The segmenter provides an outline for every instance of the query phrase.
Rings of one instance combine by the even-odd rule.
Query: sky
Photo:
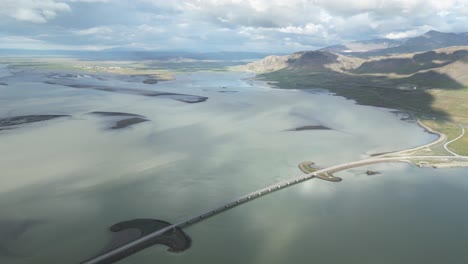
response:
[[[202,51],[220,51],[290,52],[304,50],[311,50],[348,41],[378,38],[390,38],[395,39],[418,36],[430,30],[446,32],[468,32],[468,0],[211,0],[0,0],[0,48],[40,49],[96,50],[120,47],[131,49]]]

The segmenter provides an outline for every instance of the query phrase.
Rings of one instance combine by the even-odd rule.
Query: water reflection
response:
[[[0,258],[2,263],[74,263],[87,258],[107,243],[111,236],[106,230],[114,223],[139,218],[152,218],[175,222],[276,181],[301,174],[297,167],[298,162],[310,159],[322,167],[361,158],[367,154],[417,146],[435,139],[413,123],[403,122],[389,110],[355,105],[352,101],[322,93],[311,93],[270,89],[260,82],[243,81],[249,75],[229,73],[199,73],[178,75],[176,80],[152,85],[151,89],[206,96],[211,100],[196,104],[187,104],[162,98],[149,98],[125,94],[116,94],[44,84],[41,75],[30,79],[9,77],[9,86],[2,87],[1,116],[14,114],[55,113],[73,115],[70,119],[48,122],[0,133],[0,182],[0,207],[2,217],[18,221],[41,220],[42,224],[33,226],[5,246],[8,250],[21,253],[21,258]],[[367,176],[358,170],[342,173],[343,182],[337,184],[314,180],[268,196],[219,215],[185,230],[193,239],[193,248],[176,256],[166,252],[164,247],[150,248],[122,261],[122,263],[241,263],[278,263],[293,262],[344,263],[380,262],[401,263],[440,263],[441,258],[458,261],[464,257],[459,245],[466,244],[466,236],[460,229],[467,217],[461,208],[468,184],[462,176],[467,170],[422,170],[404,165],[379,165],[380,175]],[[152,121],[117,130],[104,130],[101,118],[85,114],[93,111],[124,112],[144,116]],[[124,80],[98,80],[109,84],[138,89],[146,84],[129,83]],[[326,126],[332,130],[284,131],[291,128],[315,124]],[[223,86],[238,93],[219,93]]]

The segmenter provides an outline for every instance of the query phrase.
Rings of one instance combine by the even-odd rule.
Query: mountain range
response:
[[[461,86],[468,86],[468,34],[443,33],[434,31],[430,31],[421,36],[397,42],[381,39],[362,42],[354,42],[350,44],[337,45],[314,51],[297,52],[289,55],[279,56],[268,56],[261,60],[252,62],[242,66],[235,67],[235,69],[249,71],[257,73],[288,72],[289,76],[304,74],[310,76],[314,74],[322,77],[326,74],[336,73],[334,78],[342,79],[343,75],[348,79],[356,79],[365,77],[372,79],[387,77],[387,82],[378,82],[383,85],[403,87],[404,86],[433,88],[438,85]],[[350,46],[360,47],[360,51],[349,51]],[[326,86],[326,80],[321,80],[320,84]],[[366,47],[370,48],[365,51],[361,50]],[[335,79],[329,81],[335,84]]]
[[[312,51],[304,51],[282,56],[268,56],[263,59],[239,66],[232,67],[232,69],[257,73],[257,78],[267,81],[271,84],[284,89],[325,89],[335,94],[354,100],[359,104],[398,109],[425,119],[452,120],[468,120],[466,113],[466,102],[468,83],[468,34],[443,33],[434,31],[429,31],[421,36],[397,41],[381,39],[358,42],[346,43]]]
[[[387,39],[375,39],[371,40],[350,42],[338,45],[330,46],[322,49],[322,50],[345,54],[362,57],[408,53],[428,51],[436,49],[454,46],[468,46],[468,33],[445,33],[432,30],[418,37],[397,40]]]

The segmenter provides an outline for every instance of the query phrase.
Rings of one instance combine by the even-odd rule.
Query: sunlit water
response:
[[[117,222],[139,218],[154,218],[176,223],[241,195],[283,179],[300,175],[297,165],[300,161],[311,160],[323,167],[364,158],[373,153],[410,148],[436,139],[413,123],[404,122],[390,110],[356,105],[353,101],[327,94],[272,89],[261,82],[246,80],[249,75],[237,73],[198,73],[178,75],[176,80],[152,85],[125,82],[114,79],[103,81],[83,78],[83,82],[209,96],[208,102],[189,104],[168,99],[76,89],[42,83],[44,78],[40,72],[0,78],[9,85],[0,87],[0,117],[34,114],[69,114],[73,117],[26,125],[16,130],[0,132],[0,231],[7,235],[0,238],[0,263],[77,263],[88,258],[105,246],[110,237],[108,227]],[[185,229],[194,241],[192,247],[184,253],[168,253],[162,245],[149,248],[121,261],[121,263],[448,263],[467,263],[468,257],[465,248],[468,243],[468,211],[465,206],[468,192],[468,169],[422,169],[400,164],[385,164],[369,167],[383,174],[371,176],[363,174],[368,168],[353,169],[339,174],[344,180],[338,184],[315,179],[256,200]],[[143,115],[152,121],[121,130],[106,130],[106,118],[87,115],[89,111],[118,111]],[[285,131],[302,125],[325,125],[333,130]],[[0,69],[0,76],[7,76],[6,69]],[[223,89],[238,93],[220,93]]]

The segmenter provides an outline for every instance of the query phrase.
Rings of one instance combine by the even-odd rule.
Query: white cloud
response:
[[[78,35],[88,35],[105,34],[109,34],[113,33],[113,30],[109,27],[103,26],[99,26],[101,27],[93,27],[91,28],[74,31],[73,32]]]
[[[35,23],[42,23],[46,22],[46,18],[40,14],[37,13],[30,9],[25,9],[22,8],[18,9],[12,14],[11,15],[18,20],[27,21]]]
[[[54,0],[43,0],[39,1],[31,0],[2,0],[0,11],[0,16],[4,16],[11,17],[17,20],[21,21],[25,21],[35,23],[44,23],[51,19],[55,18],[60,12],[64,12],[72,10],[68,4],[62,2],[58,2]]]
[[[303,26],[292,26],[282,27],[277,30],[280,32],[286,33],[301,34],[309,35],[312,34],[316,34],[324,28],[320,25],[316,25],[312,23],[309,23]]]
[[[391,32],[383,36],[384,38],[393,39],[401,39],[415,37],[423,34],[431,29],[431,27],[427,26],[423,26],[416,29],[407,30],[405,31],[395,32]]]

